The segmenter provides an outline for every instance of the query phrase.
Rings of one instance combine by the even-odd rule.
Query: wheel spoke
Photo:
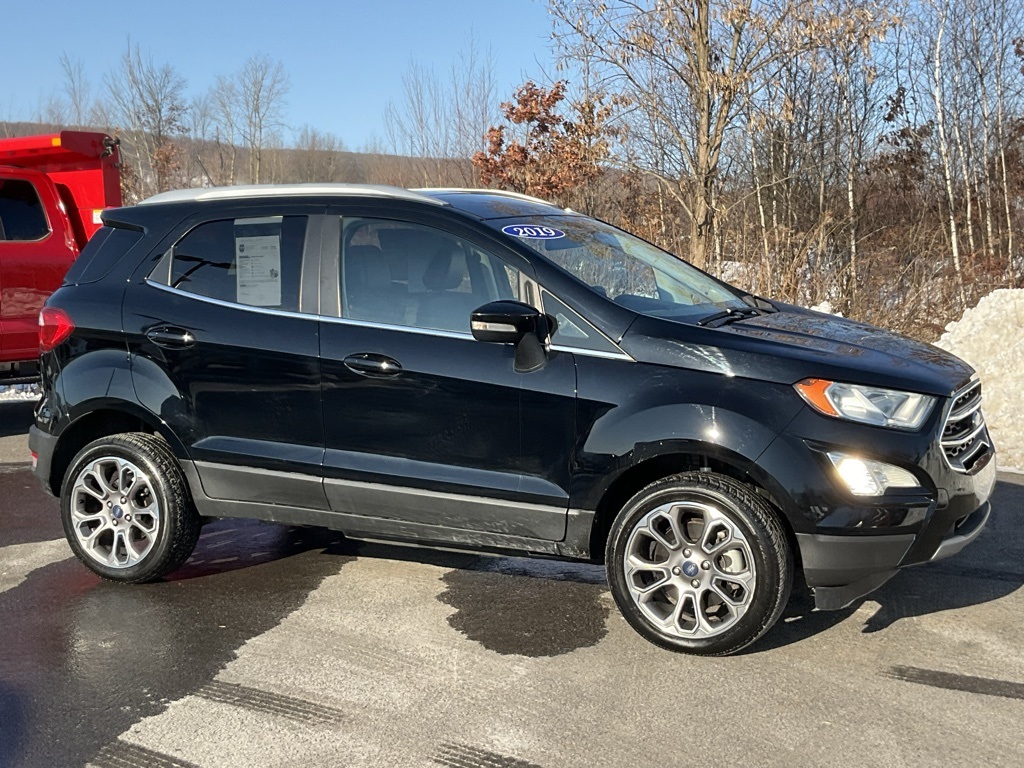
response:
[[[89,485],[84,485],[84,484],[76,489],[76,496],[81,496],[82,494],[86,494],[94,499],[98,502],[106,502],[106,495],[99,492]]]
[[[118,474],[118,481],[119,491],[124,497],[128,497],[136,483],[138,482],[139,476],[133,472],[130,466],[126,464],[120,467]]]
[[[666,549],[672,551],[680,548],[680,544],[678,539],[674,542],[669,541],[661,532],[657,530],[652,521],[642,532],[658,543]],[[671,527],[671,519],[669,523]]]
[[[146,516],[141,517],[136,516],[131,521],[130,526],[142,532],[147,538],[151,536],[155,533],[157,526],[157,522],[155,518],[149,518],[152,522],[151,526],[147,527],[144,523]]]
[[[695,633],[702,633],[706,635],[714,634],[717,628],[708,619],[704,608],[702,605],[702,600],[698,598],[695,602],[695,614],[696,620]]]
[[[106,531],[111,530],[111,526],[106,523],[91,531],[86,537],[79,535],[79,539],[82,541],[84,546],[91,549],[95,547],[99,536]]]
[[[105,492],[108,497],[116,494],[117,490],[107,479],[105,469],[105,465],[111,462],[98,462],[93,466],[92,475],[99,485]],[[115,473],[116,471],[116,463],[115,465]]]
[[[110,548],[107,554],[107,564],[114,567],[118,567],[120,564],[117,558],[117,554],[119,542],[118,538],[120,532],[114,529]]]
[[[722,600],[725,605],[730,606],[741,606],[747,604],[749,597],[749,592],[745,585],[741,584],[743,588],[742,597],[735,598],[722,588],[719,580],[714,580],[709,584],[709,589]]]
[[[651,593],[667,584],[670,580],[669,571],[659,568],[647,568],[645,569],[637,569],[629,576],[633,589],[640,594],[644,594]],[[646,573],[655,574],[657,578],[648,584],[638,584],[633,577],[640,573]]]
[[[701,542],[701,549],[709,556],[714,556],[721,552],[734,541],[736,534],[735,528],[731,525],[719,519],[714,519],[707,523]],[[724,532],[726,537],[719,539],[720,535]]]
[[[75,526],[86,525],[96,522],[103,523],[106,521],[106,515],[102,513],[95,513],[91,514],[78,512],[77,510],[71,510],[72,518]]]
[[[683,611],[687,604],[692,602],[692,596],[687,592],[680,592],[675,605],[671,613],[666,622],[674,631],[681,631],[679,621]]]
[[[135,565],[140,561],[141,557],[140,553],[137,550],[130,534],[130,529],[126,529],[122,534],[122,539],[126,549],[127,565]],[[143,547],[144,552],[149,547]]]

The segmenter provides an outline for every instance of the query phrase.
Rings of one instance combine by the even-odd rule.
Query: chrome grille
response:
[[[942,450],[952,468],[957,471],[970,472],[982,457],[991,450],[984,419],[981,409],[982,397],[980,382],[974,382],[964,389],[955,394],[940,439]]]

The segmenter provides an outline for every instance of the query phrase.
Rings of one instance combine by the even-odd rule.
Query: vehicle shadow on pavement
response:
[[[8,437],[18,435],[26,435],[29,426],[33,424],[34,418],[33,412],[37,401],[33,400],[22,401],[0,402],[0,437]]]
[[[992,499],[992,514],[987,526],[978,539],[960,553],[946,560],[905,569],[869,598],[881,606],[866,623],[862,631],[867,633],[882,631],[901,619],[925,615],[987,603],[1011,595],[1024,585],[1024,567],[1019,554],[1024,548],[1024,483],[1000,480],[997,484]]]
[[[210,576],[252,567],[279,560],[310,550],[321,550],[330,554],[339,554],[345,543],[343,535],[330,529],[296,527],[245,519],[219,519],[204,526],[195,550],[183,566],[167,576],[162,580],[174,582]]]
[[[825,612],[814,610],[813,599],[804,587],[795,586],[793,596],[775,628],[748,652],[755,653],[796,643],[827,630],[851,616],[867,600],[880,606],[861,628],[864,633],[884,631],[901,619],[916,617],[983,604],[1006,597],[1024,587],[1024,571],[1019,554],[1024,548],[1024,481],[999,480],[992,498],[993,513],[988,525],[979,538],[962,552],[944,561],[904,569],[877,591],[841,611]]]
[[[32,570],[21,583],[0,594],[0,739],[0,766],[17,765],[61,766],[86,764],[140,719],[161,713],[169,704],[207,685],[247,641],[272,629],[303,604],[324,579],[337,574],[351,558],[320,556],[325,547],[329,551],[338,535],[328,531],[271,527],[280,546],[272,560],[249,568],[236,567],[237,561],[192,568],[192,575],[207,576],[128,586],[104,582],[71,557]],[[210,532],[227,529],[237,539],[227,558],[248,551],[237,544],[252,536],[254,526],[244,521],[223,521],[210,526]]]
[[[535,658],[557,656],[597,644],[606,634],[611,601],[607,596],[605,567],[585,563],[500,555],[493,556],[370,543],[348,542],[346,551],[363,558],[375,558],[433,565],[448,570],[439,578],[445,587],[436,599],[455,610],[446,617],[449,626],[464,637],[498,654]]]

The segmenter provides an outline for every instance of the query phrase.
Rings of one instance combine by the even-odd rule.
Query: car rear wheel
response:
[[[164,441],[145,433],[125,433],[102,438],[84,447],[74,459],[64,479],[61,500],[62,522],[71,548],[84,564],[103,578],[124,583],[138,583],[156,579],[178,568],[191,555],[198,539],[201,523],[188,491],[186,482],[176,459]]]
[[[605,558],[612,594],[625,618],[645,638],[671,650],[707,655],[727,655],[738,651],[759,639],[777,620],[787,602],[792,587],[793,560],[782,525],[769,506],[749,488],[731,478],[708,472],[689,472],[660,480],[644,488],[626,504],[612,524]]]

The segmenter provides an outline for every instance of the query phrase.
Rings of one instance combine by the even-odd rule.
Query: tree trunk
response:
[[[958,309],[963,310],[967,303],[959,249],[956,216],[956,203],[953,186],[950,151],[944,124],[944,102],[941,77],[941,47],[946,17],[942,16],[936,37],[934,56],[933,85],[932,93],[936,109],[936,125],[939,143],[939,149],[945,187],[952,260],[958,304]]]

